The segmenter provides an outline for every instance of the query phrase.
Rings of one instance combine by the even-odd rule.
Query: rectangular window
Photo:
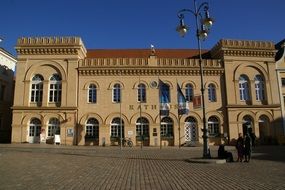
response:
[[[111,137],[119,137],[120,136],[119,131],[119,126],[117,125],[111,125]]]
[[[97,101],[97,96],[96,98],[97,93],[96,95],[96,90],[94,87],[93,89],[89,89],[88,100],[89,103],[96,103]]]
[[[208,125],[209,136],[217,136],[219,133],[219,127],[218,123],[215,123],[209,122]]]
[[[43,85],[41,84],[32,84],[31,91],[31,102],[42,102],[43,89]]]
[[[118,103],[122,102],[121,101],[121,92],[119,88],[117,88],[113,90],[113,102]]]
[[[142,135],[145,136],[145,137],[149,135],[149,126],[145,124],[140,124],[142,125],[138,124],[136,126],[136,135],[137,137]]]
[[[193,93],[194,95],[192,86],[188,85],[187,87],[186,85],[185,93],[185,97],[188,102],[192,102],[193,100]]]
[[[91,126],[87,125],[86,128],[86,137],[97,138],[99,137],[99,128],[95,126]]]
[[[146,102],[146,93],[145,89],[139,89],[138,92],[138,102]]]
[[[61,100],[61,84],[57,84],[59,83],[55,84],[50,84],[49,97],[49,102],[60,102]]]

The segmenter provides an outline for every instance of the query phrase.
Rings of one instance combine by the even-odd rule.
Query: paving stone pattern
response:
[[[205,163],[201,158],[202,152],[202,147],[187,147],[181,148],[173,147],[160,149],[155,147],[132,148],[108,147],[63,146],[36,144],[38,145],[22,144],[0,144],[0,190],[25,189],[97,189],[146,190],[154,189],[160,190],[223,189],[285,189],[285,146],[271,146],[255,147],[253,154],[253,158],[250,163],[239,163],[239,162],[220,164],[210,161]],[[217,147],[211,147],[212,156],[216,157]],[[236,160],[236,152],[234,147],[227,147],[233,154]]]

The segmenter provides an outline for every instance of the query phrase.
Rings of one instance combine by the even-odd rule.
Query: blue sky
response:
[[[178,24],[177,12],[183,8],[193,9],[193,0],[187,0],[79,0],[1,0],[0,5],[1,9],[0,14],[1,22],[0,37],[4,38],[4,41],[0,43],[0,47],[4,48],[15,55],[15,47],[17,38],[24,36],[79,36],[83,39],[85,46],[89,49],[93,48],[102,49],[106,48],[111,49],[124,48],[150,48],[151,43],[157,48],[197,48],[197,43],[195,38],[194,21],[194,17],[190,14],[185,17],[185,22],[190,26],[190,30],[187,36],[183,38],[179,37],[175,29]],[[212,48],[221,38],[228,39],[269,40],[276,43],[285,38],[284,12],[285,0],[207,0],[210,4],[210,14],[216,20],[207,40],[202,43],[203,48]],[[204,1],[198,0],[198,4]]]

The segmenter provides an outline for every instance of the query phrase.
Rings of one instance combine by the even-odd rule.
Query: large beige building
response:
[[[143,142],[144,146],[176,146],[184,144],[197,144],[202,143],[202,110],[199,104],[201,90],[198,54],[198,50],[172,49],[87,50],[79,37],[27,37],[18,39],[16,50],[18,54],[15,94],[13,109],[12,142],[47,143],[53,143],[59,139],[61,144],[92,145],[116,145],[120,136],[131,138],[135,145],[139,145]],[[235,141],[239,133],[253,132],[261,142],[271,138],[280,139],[284,137],[284,131],[282,123],[283,112],[281,108],[278,78],[275,59],[276,51],[273,42],[256,41],[220,40],[210,51],[203,51],[203,58],[205,97],[205,108],[210,144],[216,144]],[[160,116],[159,89],[159,80],[167,85],[166,92],[170,102],[170,112],[168,116]],[[179,116],[177,107],[177,83],[182,87],[182,91],[189,102],[190,112],[186,115]]]

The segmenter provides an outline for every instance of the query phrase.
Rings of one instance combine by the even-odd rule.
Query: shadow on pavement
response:
[[[259,160],[265,160],[272,161],[285,162],[285,146],[258,146],[253,148],[252,157],[252,159]]]

